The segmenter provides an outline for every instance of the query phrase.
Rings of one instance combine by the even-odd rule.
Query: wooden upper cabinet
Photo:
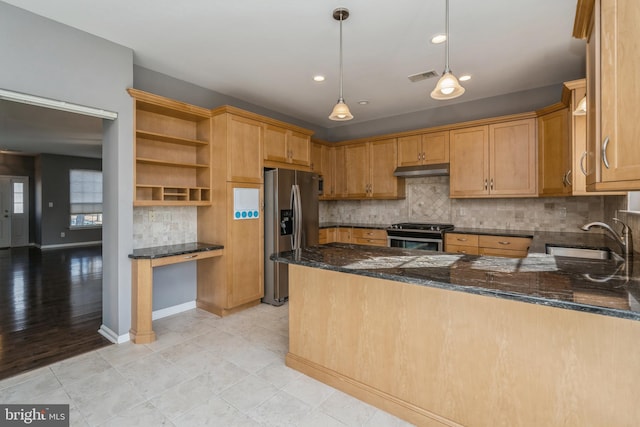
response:
[[[344,164],[346,184],[346,192],[342,195],[337,194],[336,198],[363,199],[369,198],[378,199],[395,199],[404,197],[405,191],[404,179],[395,177],[393,173],[397,164],[397,142],[395,138],[383,140],[351,144],[343,146],[344,154]]]
[[[287,141],[288,130],[283,128],[271,125],[264,125],[264,160],[267,160],[276,162],[287,163],[289,158],[289,151]]]
[[[480,197],[489,195],[489,155],[488,126],[478,126],[450,131],[450,197]]]
[[[323,180],[323,192],[320,197],[322,199],[329,199],[334,195],[336,190],[335,185],[336,154],[336,147],[330,147],[322,144],[321,149],[322,176]]]
[[[370,153],[369,168],[370,172],[369,197],[383,199],[390,199],[401,198],[405,196],[405,183],[404,178],[395,177],[393,174],[397,164],[397,140],[394,138],[385,140],[371,142],[369,151]]]
[[[269,166],[280,166],[277,164],[290,165],[309,166],[310,162],[310,135],[273,125],[269,124],[264,124],[264,155],[265,165]],[[268,163],[277,163],[274,165]]]
[[[347,196],[353,198],[359,198],[363,199],[369,196],[370,175],[369,156],[369,143],[360,143],[345,146],[345,160],[346,180]]]
[[[635,123],[637,119],[637,111],[640,107],[640,85],[630,83],[636,81],[640,71],[640,25],[640,2],[633,0],[579,0],[577,8],[578,14],[575,21],[574,36],[587,39],[587,173],[587,187],[589,191],[614,190],[640,190],[640,128]]]
[[[451,198],[494,197],[531,197],[537,194],[537,172],[535,119],[531,118],[459,129],[450,131],[450,194]]]
[[[346,198],[348,193],[347,178],[346,148],[345,146],[344,146],[337,146],[339,147],[332,148],[333,152],[334,168],[332,198]]]
[[[323,158],[322,153],[324,145],[319,143],[311,142],[310,147],[310,169],[311,171],[320,175],[323,175],[323,167],[322,162]]]
[[[415,166],[428,164],[449,163],[449,131],[443,131],[397,138],[398,152],[398,159],[397,166]]]
[[[492,196],[504,196],[531,197],[537,195],[537,159],[536,122],[534,118],[489,125],[490,173],[490,180],[489,191]]]
[[[263,179],[262,146],[263,148],[263,125],[261,122],[232,114],[227,114],[227,181],[234,182],[261,183]]]
[[[573,114],[581,101],[586,95],[586,79],[580,79],[564,83],[563,100],[569,107],[569,115],[570,129],[569,134],[571,150],[571,172],[570,176],[571,184],[571,194],[575,196],[625,195],[625,192],[617,192],[587,191],[586,181],[588,165],[587,156],[587,140],[586,135],[587,127],[586,123],[587,117],[583,114]]]
[[[134,100],[135,122],[134,137],[134,206],[203,206],[210,205],[212,200],[211,147],[211,114],[209,110],[134,89],[127,89]]]
[[[539,111],[537,120],[538,124],[538,187],[540,196],[563,196],[570,195],[572,191],[571,175],[573,175],[571,149],[569,111],[561,102]]]

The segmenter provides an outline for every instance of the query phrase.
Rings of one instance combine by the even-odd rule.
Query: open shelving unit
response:
[[[134,98],[135,117],[134,172],[135,189],[134,206],[203,206],[211,204],[211,114],[209,110],[134,89],[128,89],[129,94]]]

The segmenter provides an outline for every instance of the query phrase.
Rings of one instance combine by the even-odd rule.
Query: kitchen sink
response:
[[[607,248],[594,248],[570,247],[550,245],[545,245],[546,253],[556,256],[572,257],[577,258],[596,259],[607,260],[611,259],[616,260],[622,260],[624,259],[613,251]]]

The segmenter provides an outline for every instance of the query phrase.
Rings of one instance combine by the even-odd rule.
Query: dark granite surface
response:
[[[576,232],[554,232],[532,231],[510,230],[469,228],[456,228],[452,233],[486,235],[494,235],[514,237],[522,237],[533,238],[529,253],[546,253],[545,246],[549,245],[582,248],[610,249],[619,252],[620,248],[616,242],[605,234],[591,231],[587,232],[576,230]]]
[[[373,224],[353,223],[333,222],[335,223],[328,222],[330,223],[321,223],[319,227],[320,229],[325,228],[343,227],[344,228],[358,228],[379,229],[385,229],[389,228],[390,224]]]
[[[523,259],[466,255],[333,243],[272,255],[271,259],[276,261],[414,284],[470,293],[629,319],[640,320],[640,273],[640,256],[634,262],[593,260],[553,256],[535,252]]]
[[[199,242],[189,242],[189,243],[170,245],[135,249],[132,254],[129,254],[129,258],[136,259],[152,259],[193,253],[216,250],[225,248],[222,245]]]

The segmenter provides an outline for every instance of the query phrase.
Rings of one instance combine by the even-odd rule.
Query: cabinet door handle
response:
[[[566,175],[566,183],[568,187],[571,187],[572,185],[571,178],[572,170],[570,169],[566,172],[565,177]]]
[[[465,242],[469,239],[465,238],[457,238],[456,240],[458,241]]]
[[[487,190],[488,188],[488,182],[486,178],[484,181],[484,189]]]
[[[582,173],[586,176],[588,175],[584,166],[584,160],[585,160],[588,153],[585,150],[582,155],[580,159],[580,169]]]
[[[607,157],[607,148],[610,141],[610,138],[607,136],[604,141],[602,145],[601,156],[602,154],[602,160],[606,168],[609,169],[610,167]]]
[[[509,245],[512,243],[508,241],[499,241],[498,243],[502,245]]]
[[[493,190],[494,188],[494,180],[495,179],[491,178],[490,185],[490,189]]]

